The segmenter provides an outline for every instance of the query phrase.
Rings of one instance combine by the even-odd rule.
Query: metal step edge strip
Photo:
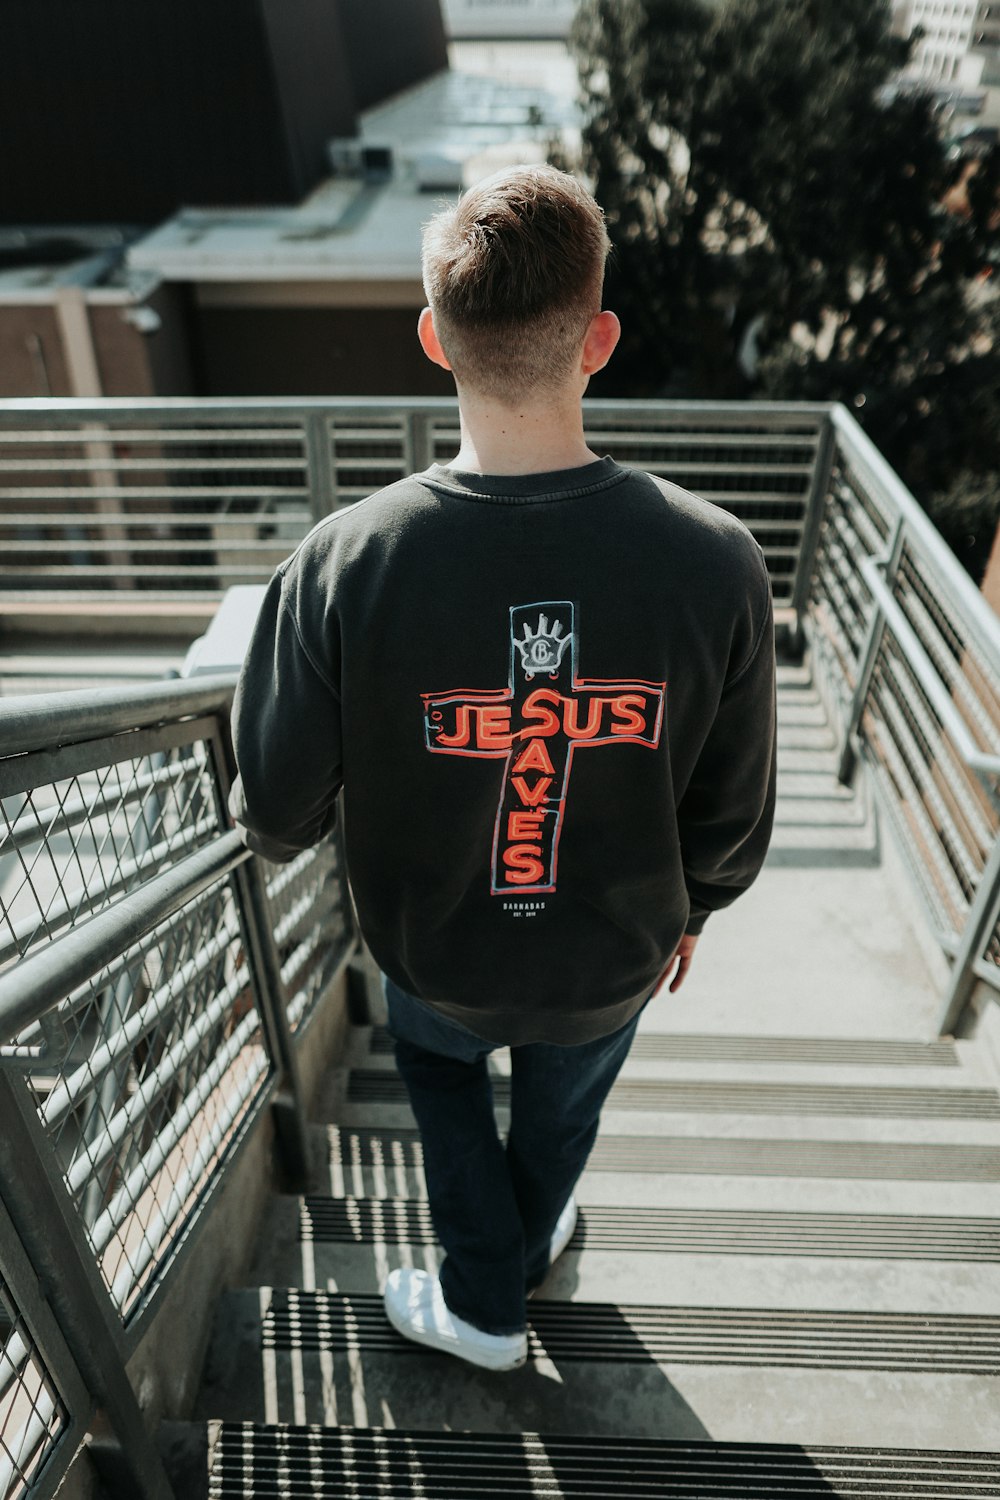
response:
[[[960,1454],[930,1450],[867,1449],[669,1442],[655,1439],[565,1438],[534,1434],[466,1434],[374,1429],[332,1429],[223,1423],[216,1428],[209,1481],[211,1500],[225,1496],[352,1495],[358,1500],[392,1495],[399,1500],[412,1496],[477,1500],[479,1496],[551,1496],[569,1500],[603,1500],[609,1493],[636,1500],[671,1497],[675,1500],[769,1500],[812,1495],[870,1497],[879,1500],[925,1495],[944,1500],[980,1500],[1000,1487],[1000,1454]]]
[[[570,1250],[771,1255],[1000,1263],[1000,1219],[840,1214],[833,1213],[652,1208],[620,1208],[589,1205],[580,1210],[578,1226],[568,1246]],[[299,1243],[426,1246],[438,1244],[427,1202],[399,1197],[379,1200],[309,1196],[299,1199]]]
[[[669,1061],[795,1063],[836,1066],[914,1067],[957,1068],[961,1063],[954,1043],[949,1041],[911,1042],[886,1040],[746,1036],[721,1036],[714,1034],[669,1034],[648,1032],[638,1034],[628,1052],[631,1059],[650,1061]],[[393,1039],[385,1028],[375,1027],[371,1033],[369,1051],[374,1056],[392,1055]]]
[[[825,1141],[792,1141],[722,1137],[615,1136],[607,1134],[600,1136],[588,1161],[588,1171],[602,1171],[706,1175],[821,1177],[875,1180],[964,1181],[1000,1182],[1000,1147],[981,1146]],[[344,1171],[407,1168],[422,1171],[422,1150],[418,1131],[412,1127],[384,1129],[330,1125],[326,1127],[330,1149]]]
[[[882,1313],[846,1313],[824,1310],[667,1308],[633,1305],[535,1301],[530,1307],[529,1356],[588,1362],[686,1364],[882,1370],[987,1376],[1000,1375],[1000,1318],[990,1316]],[[429,1351],[401,1337],[388,1324],[378,1295],[307,1292],[274,1288],[260,1329],[263,1350],[343,1352],[352,1355],[426,1355]]]
[[[887,1116],[899,1118],[1000,1119],[1000,1093],[989,1088],[934,1089],[899,1086],[869,1088],[847,1085],[723,1083],[686,1080],[659,1081],[627,1079],[616,1084],[608,1097],[607,1108],[690,1113],[750,1113],[816,1115]],[[353,1103],[409,1104],[403,1079],[388,1071],[359,1069],[349,1074],[347,1097]],[[495,1102],[506,1106],[510,1091],[509,1079],[493,1078]]]

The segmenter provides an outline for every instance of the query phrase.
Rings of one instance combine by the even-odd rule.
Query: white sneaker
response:
[[[578,1207],[575,1196],[571,1195],[558,1220],[550,1241],[549,1268],[567,1247],[574,1233],[578,1220]],[[531,1289],[526,1293],[529,1299],[534,1298],[543,1283]]]
[[[550,1266],[558,1258],[567,1247],[574,1233],[578,1219],[578,1207],[575,1197],[572,1193],[557,1222],[550,1243]]]
[[[444,1299],[438,1277],[423,1270],[399,1267],[389,1274],[384,1293],[384,1304],[387,1317],[397,1331],[413,1341],[450,1354],[481,1367],[497,1371],[514,1369],[523,1364],[527,1356],[527,1337],[525,1332],[509,1335],[496,1335],[483,1332],[451,1312]]]

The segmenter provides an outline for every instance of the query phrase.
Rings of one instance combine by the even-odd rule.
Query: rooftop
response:
[[[298,206],[263,210],[184,210],[129,248],[128,267],[176,280],[201,281],[261,280],[408,281],[419,279],[421,227],[438,201],[505,166],[524,161],[545,161],[551,138],[575,129],[574,78],[561,48],[544,63],[530,59],[517,70],[493,48],[471,48],[462,67],[445,71],[365,113],[361,120],[360,147],[389,148],[392,166],[386,181],[378,174],[330,177]],[[493,67],[505,76],[489,76]]]

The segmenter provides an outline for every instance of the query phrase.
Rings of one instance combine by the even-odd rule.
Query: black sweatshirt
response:
[[[320,523],[272,579],[255,628],[234,705],[234,741],[240,774],[230,804],[251,848],[275,861],[287,860],[331,830],[337,791],[343,785],[347,861],[361,928],[376,961],[395,982],[489,1041],[573,1044],[613,1031],[640,1009],[679,941],[748,888],[763,864],[773,817],[775,778],[775,668],[770,587],[762,552],[745,527],[726,512],[670,484],[603,459],[578,469],[513,477],[469,474],[435,465]]]

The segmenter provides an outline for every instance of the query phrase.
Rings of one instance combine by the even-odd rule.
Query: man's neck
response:
[[[504,475],[518,475],[549,472],[580,467],[595,461],[598,457],[587,445],[583,432],[582,413],[579,396],[542,403],[527,402],[522,410],[473,398],[460,391],[461,429],[461,447],[451,467],[468,472]]]

